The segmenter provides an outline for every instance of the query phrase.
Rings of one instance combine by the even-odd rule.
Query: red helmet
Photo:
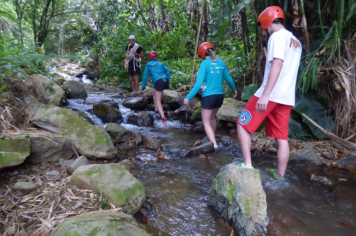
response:
[[[284,22],[284,15],[283,11],[280,7],[276,6],[273,6],[266,8],[259,16],[257,21],[258,25],[259,25],[265,30],[270,26],[275,19],[279,18],[283,19],[283,24]]]
[[[210,48],[210,49],[214,50],[213,46],[211,46],[213,45],[207,42],[202,43],[199,47],[198,52],[199,57],[204,59],[206,55],[206,50]]]
[[[154,51],[150,51],[152,52],[149,52],[148,56],[148,60],[151,61],[153,57],[157,57],[157,53]]]

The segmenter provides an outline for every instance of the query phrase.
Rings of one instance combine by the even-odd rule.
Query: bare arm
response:
[[[144,54],[142,50],[140,53],[134,52],[135,56],[137,56],[143,58],[144,56]]]
[[[262,95],[258,101],[257,102],[256,107],[256,111],[259,112],[264,112],[267,110],[267,106],[269,101],[269,96],[275,85],[278,80],[281,71],[283,66],[283,60],[275,58],[274,58],[272,62],[272,66],[269,74],[267,83]]]

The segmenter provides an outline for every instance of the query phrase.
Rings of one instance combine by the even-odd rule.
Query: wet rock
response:
[[[196,96],[194,97],[193,98],[189,100],[189,106],[192,107],[196,107],[196,104],[199,103],[200,103],[200,99]]]
[[[89,165],[89,163],[88,159],[84,156],[79,156],[76,160],[67,167],[67,171],[72,174],[75,170],[81,166],[88,165]]]
[[[14,185],[14,189],[21,190],[32,190],[36,188],[38,186],[34,183],[30,182],[18,182]]]
[[[354,156],[352,156],[338,160],[336,163],[340,165],[347,166],[356,166],[356,155]]]
[[[148,236],[150,235],[137,224],[134,218],[130,215],[120,212],[114,213],[106,212],[98,213],[78,216],[72,217],[66,220],[57,226],[52,232],[51,236],[59,236],[76,235],[105,236],[109,235],[122,236]]]
[[[73,146],[70,141],[66,138],[60,135],[47,136],[39,135],[30,135],[31,147],[31,155],[27,158],[26,162],[33,163],[42,163],[57,162],[61,158],[69,159],[74,153]]]
[[[128,123],[136,125],[140,127],[153,127],[154,125],[154,120],[153,116],[149,113],[145,112],[140,112],[136,113],[131,113],[128,117]]]
[[[184,102],[184,97],[178,97],[177,99],[173,100],[168,103],[169,109],[174,111],[174,110],[178,109],[182,106],[184,106],[183,100]]]
[[[139,131],[135,131],[125,130],[127,129],[114,123],[109,123],[106,127],[106,129],[108,133],[112,139],[115,145],[116,144],[120,144],[124,143],[128,144],[126,146],[132,147],[136,147],[138,144],[142,142],[142,136],[140,132]]]
[[[177,173],[177,171],[173,169],[166,169],[158,171],[158,173],[165,176],[176,175]]]
[[[213,144],[214,143],[209,142],[195,147],[191,149],[184,153],[183,152],[183,157],[187,157],[198,156],[199,154],[203,154],[210,153],[215,151]]]
[[[94,164],[92,165],[88,165],[82,166],[75,170],[71,178],[70,183],[82,189],[88,189],[108,197],[115,203],[116,207],[121,207],[125,213],[134,214],[141,208],[146,196],[143,184],[139,181],[123,167],[118,164]]]
[[[132,167],[133,165],[132,161],[131,161],[127,159],[121,161],[117,164],[119,164],[124,167],[127,171],[131,172]]]
[[[104,97],[87,97],[85,101],[85,104],[91,104],[104,103],[108,103],[112,101],[110,98]]]
[[[265,151],[272,154],[275,154],[279,151],[275,148],[271,147],[270,148],[266,148]]]
[[[141,95],[140,92],[131,92],[127,94],[127,97],[139,97]]]
[[[196,147],[202,144],[202,142],[203,141],[200,140],[196,141],[193,145],[193,147]]]
[[[179,96],[178,92],[171,90],[164,90],[163,93],[162,98],[162,102],[164,103],[168,103],[172,101],[173,101],[179,97]]]
[[[142,109],[146,107],[147,105],[147,100],[145,98],[141,97],[131,97],[133,98],[129,98],[123,101],[123,105],[128,108],[133,109]]]
[[[57,106],[61,105],[61,101],[64,94],[64,92],[62,88],[58,86],[58,85],[48,78],[40,74],[35,74],[30,77],[37,93],[39,95],[44,97],[48,99],[48,104]]]
[[[142,153],[144,154],[140,154],[136,156],[136,160],[137,159],[141,161],[157,161],[157,156],[156,156],[152,154],[146,153]]]
[[[313,150],[309,149],[302,149],[290,153],[290,156],[289,161],[305,161],[318,166],[323,164],[323,161],[321,157],[317,155],[316,154]]]
[[[80,154],[90,158],[98,158],[111,159],[116,155],[117,151],[112,142],[110,137],[102,127],[94,126],[85,121],[76,113],[70,110],[48,105],[40,105],[35,109],[31,109],[31,114],[35,114],[31,121],[36,125],[46,130],[62,135],[71,141],[75,146]]]
[[[318,182],[324,185],[328,186],[332,186],[334,185],[333,181],[332,181],[328,178],[324,176],[319,176],[312,174],[311,176],[311,180],[315,182]]]
[[[148,136],[147,136],[143,139],[143,143],[146,148],[154,150],[157,150],[161,148],[161,141],[159,137],[160,136],[154,135],[150,135]]]
[[[30,154],[30,139],[23,137],[22,137],[0,138],[0,170],[6,167],[10,167],[15,166],[22,164],[25,160]]]
[[[122,115],[117,104],[108,104],[100,103],[98,104],[94,104],[93,109],[94,114],[99,118],[103,121],[102,122],[106,123],[110,122],[121,123],[123,119],[122,116]]]
[[[266,227],[269,222],[267,215],[267,210],[266,195],[263,189],[259,171],[255,169],[241,168],[234,164],[229,164],[224,167],[213,181],[209,191],[209,202],[216,210],[221,217],[225,219],[238,235],[265,235],[267,230]]]
[[[204,126],[195,126],[193,129],[194,132],[205,132]]]
[[[71,80],[63,84],[64,87],[68,88],[68,93],[67,91],[68,98],[85,98],[88,96],[84,85],[77,81]]]
[[[46,172],[46,177],[49,179],[55,179],[60,176],[60,173],[58,171],[54,170],[55,171],[50,171]]]
[[[232,122],[236,122],[240,114],[243,110],[246,104],[245,102],[234,100],[236,99],[230,98],[225,98],[222,106],[219,110],[217,114],[217,118],[220,120],[228,121]]]

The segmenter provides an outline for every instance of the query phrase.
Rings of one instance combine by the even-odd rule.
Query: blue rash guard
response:
[[[143,74],[142,81],[142,90],[145,90],[146,84],[150,75],[151,75],[151,79],[153,82],[154,83],[160,79],[164,79],[165,78],[169,80],[170,80],[171,76],[171,72],[165,64],[157,61],[158,60],[152,60],[147,63]]]
[[[225,80],[233,91],[236,91],[236,88],[224,62],[220,59],[216,57],[216,62],[213,62],[209,57],[201,63],[196,82],[194,86],[190,92],[186,97],[187,100],[189,100],[195,96],[203,84],[203,89],[202,98],[210,95],[223,94],[223,80]]]

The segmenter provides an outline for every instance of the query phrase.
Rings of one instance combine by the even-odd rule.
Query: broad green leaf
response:
[[[0,87],[0,91],[4,90],[6,88],[7,84],[4,84],[4,85]]]
[[[304,140],[308,138],[312,138],[311,131],[307,124],[304,123],[302,119],[301,115],[293,110],[291,110],[290,118],[289,121],[288,134],[289,138]]]
[[[237,14],[245,7],[250,3],[255,1],[253,0],[244,0],[236,6],[236,9],[232,11],[231,15],[233,15]]]
[[[354,2],[346,18],[346,22],[348,22],[352,17],[356,15],[356,2]]]
[[[251,84],[247,86],[244,86],[243,89],[241,97],[241,100],[248,100],[254,95],[258,88],[259,87],[255,84]]]

